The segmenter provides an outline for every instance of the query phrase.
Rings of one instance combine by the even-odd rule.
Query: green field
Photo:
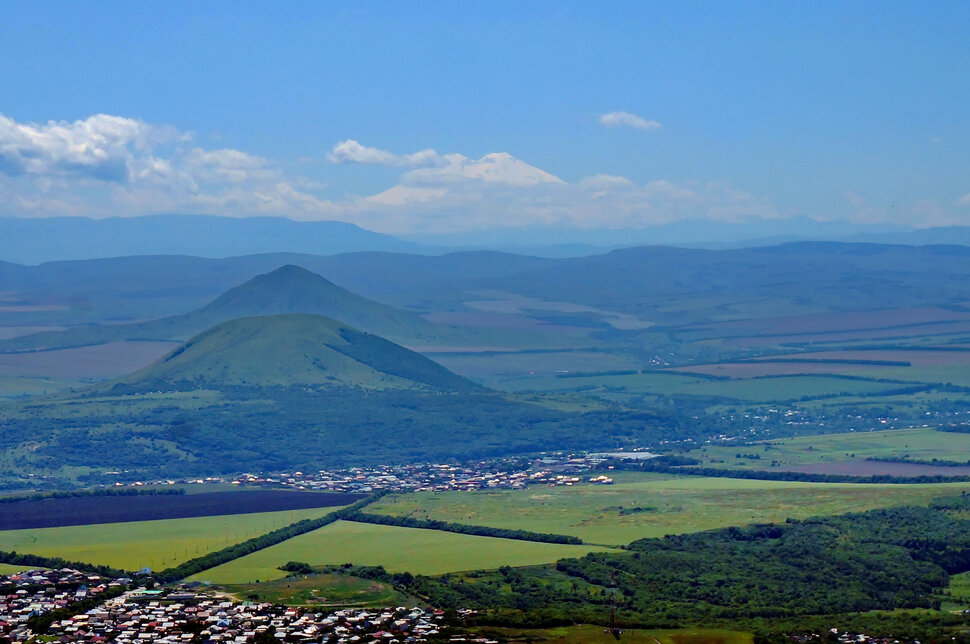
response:
[[[27,570],[35,569],[38,567],[0,563],[0,575],[8,575],[13,574]]]
[[[67,560],[107,565],[127,570],[138,570],[144,568],[159,570],[271,531],[302,519],[324,516],[338,508],[325,508],[232,515],[33,529],[0,531],[0,550],[63,558]]]
[[[368,507],[367,512],[409,516],[480,525],[574,535],[589,543],[620,545],[642,538],[684,533],[757,522],[780,522],[786,519],[835,514],[908,504],[926,504],[933,498],[970,489],[970,483],[929,485],[856,485],[693,477],[675,477],[652,474],[618,473],[616,484],[610,486],[584,485],[569,487],[531,487],[526,489],[471,492],[426,492],[389,496]]]
[[[289,577],[273,581],[250,584],[227,585],[223,589],[241,601],[248,600],[288,605],[320,607],[375,606],[398,606],[406,604],[413,604],[416,600],[395,590],[388,584],[347,575],[325,574],[318,574],[302,577]]]
[[[550,376],[512,379],[496,384],[508,391],[581,391],[586,394],[621,399],[625,397],[642,395],[720,397],[750,402],[796,400],[803,397],[869,394],[898,389],[901,385],[892,383],[849,379],[824,374],[723,380],[704,378],[684,373],[668,372],[650,372],[624,375],[596,375],[569,377]]]
[[[624,630],[621,636],[622,641],[647,644],[751,644],[753,639],[751,634],[724,630],[702,629],[651,630],[632,629]],[[483,634],[496,634],[510,642],[568,642],[572,644],[589,644],[613,641],[611,635],[604,633],[603,626],[589,625],[579,625],[559,628],[522,630],[518,629],[482,629]]]
[[[970,609],[970,572],[966,572],[950,576],[950,585],[945,588],[943,610],[965,610]]]
[[[970,434],[937,431],[932,429],[908,429],[870,432],[818,435],[771,441],[760,444],[724,447],[710,446],[691,451],[687,455],[702,460],[705,464],[729,467],[768,468],[773,461],[780,466],[803,465],[841,461],[852,459],[883,458],[906,458],[924,461],[935,459],[962,462],[970,461]],[[743,458],[751,454],[758,455],[759,459]]]
[[[290,561],[301,561],[315,566],[348,563],[383,566],[390,572],[410,572],[414,574],[438,574],[457,571],[550,563],[565,557],[575,557],[602,548],[549,544],[464,535],[439,531],[404,528],[341,521],[196,575],[189,580],[226,584],[239,584],[280,578],[288,574],[276,568]]]

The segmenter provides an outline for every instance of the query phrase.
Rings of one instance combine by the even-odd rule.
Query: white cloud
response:
[[[727,184],[694,182],[677,184],[661,180],[640,186],[622,176],[599,175],[571,184],[507,154],[492,154],[475,161],[459,155],[447,155],[449,166],[406,172],[397,185],[376,195],[359,199],[350,209],[355,221],[366,227],[398,234],[464,232],[498,227],[513,228],[562,225],[581,228],[636,228],[667,223],[682,219],[707,219],[732,222],[756,218],[775,218],[784,216],[769,200],[756,198]]]
[[[270,160],[232,149],[206,149],[190,146],[192,135],[168,126],[150,124],[131,118],[101,114],[73,122],[53,121],[43,124],[19,123],[0,113],[0,193],[5,215],[34,216],[67,215],[109,216],[175,212],[242,215],[251,214],[275,214],[316,217],[339,211],[338,207],[311,194],[309,181],[285,176]]]
[[[408,155],[398,155],[382,149],[364,146],[354,139],[349,139],[335,145],[327,157],[332,163],[347,163],[370,164],[398,167],[418,167],[442,165],[446,161],[432,149],[427,149]]]
[[[629,127],[643,131],[649,131],[659,129],[662,125],[654,120],[649,120],[632,113],[621,111],[617,111],[601,115],[598,120],[600,124],[610,128],[621,127]]]
[[[969,193],[959,198],[955,201],[955,205],[962,206],[970,206],[970,193]]]
[[[172,128],[152,126],[133,119],[100,114],[76,122],[53,121],[43,124],[22,124],[0,114],[0,173],[12,176],[27,175],[68,176],[120,183],[129,181],[133,172],[137,172],[140,156],[156,144],[187,139],[190,135],[179,133]]]

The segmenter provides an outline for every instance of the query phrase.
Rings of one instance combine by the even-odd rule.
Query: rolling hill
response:
[[[481,388],[423,356],[376,335],[362,332],[336,320],[318,315],[287,314],[241,318],[222,323],[199,334],[159,361],[121,380],[126,385],[142,389],[178,386],[185,388],[221,388],[238,385],[265,387],[300,385],[322,385],[371,389],[412,389],[426,391],[473,391]],[[240,293],[229,293],[230,303]]]
[[[575,413],[526,402],[472,383],[430,360],[399,345],[326,317],[307,314],[286,314],[233,319],[203,331],[161,360],[122,379],[35,400],[0,403],[0,486],[34,486],[36,475],[61,484],[108,482],[123,471],[125,478],[191,475],[373,463],[440,461],[556,449],[616,447],[643,443],[645,437],[701,435],[677,415],[611,410]]]
[[[60,331],[43,332],[0,341],[0,352],[30,351],[94,345],[129,340],[183,340],[207,328],[226,321],[243,317],[297,313],[322,315],[342,320],[350,325],[400,342],[419,343],[432,341],[453,333],[448,327],[431,323],[414,313],[396,309],[359,296],[310,271],[294,265],[285,265],[269,273],[257,276],[225,293],[201,308],[186,314],[137,323],[75,327]]]

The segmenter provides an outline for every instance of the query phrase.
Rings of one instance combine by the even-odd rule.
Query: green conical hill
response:
[[[408,389],[450,391],[464,391],[478,389],[476,385],[415,352],[375,335],[363,332],[336,320],[318,315],[288,314],[240,318],[222,323],[197,335],[166,357],[140,371],[122,379],[122,383],[140,388],[160,386],[184,386],[214,388],[242,385],[251,386],[325,385],[371,389]]]
[[[228,291],[205,306],[187,314],[139,323],[70,328],[64,331],[38,333],[0,341],[0,352],[10,352],[83,346],[128,340],[183,340],[219,323],[243,317],[289,314],[308,314],[321,315],[340,320],[351,326],[403,343],[418,344],[429,342],[451,334],[450,328],[434,324],[414,313],[393,308],[353,293],[308,270],[288,264],[266,274],[260,275]]]

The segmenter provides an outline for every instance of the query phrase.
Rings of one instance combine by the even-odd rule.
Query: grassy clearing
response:
[[[416,574],[438,574],[465,570],[498,568],[503,565],[517,566],[550,563],[564,557],[579,556],[600,548],[539,543],[463,535],[438,531],[393,527],[340,521],[330,525],[201,573],[189,579],[222,584],[240,584],[263,580],[279,579],[287,574],[277,568],[289,561],[302,561],[315,566],[348,563],[367,565],[381,565],[391,572],[407,571]]]
[[[622,641],[649,644],[750,644],[754,641],[751,634],[732,631],[707,629],[647,630],[633,629],[624,631],[621,637]],[[579,625],[549,629],[481,629],[486,634],[495,633],[510,642],[568,642],[572,644],[589,644],[613,641],[611,635],[604,633],[603,626],[589,625]]]
[[[774,441],[756,445],[721,447],[706,447],[690,452],[689,456],[700,459],[706,464],[729,467],[768,468],[773,461],[781,466],[804,465],[842,461],[852,458],[858,459],[873,458],[906,458],[930,461],[934,459],[964,462],[970,460],[970,434],[937,431],[932,429],[909,429],[810,436]],[[759,456],[759,460],[744,457],[751,454]],[[742,458],[736,458],[740,452]]]
[[[967,610],[970,606],[970,572],[966,572],[950,576],[950,583],[945,589],[942,597],[943,601],[942,610]]]
[[[261,583],[229,585],[223,588],[238,599],[294,606],[324,607],[349,606],[363,607],[368,606],[390,606],[409,605],[416,600],[393,589],[390,585],[347,575],[317,574],[294,578],[287,578]]]
[[[574,535],[589,543],[620,545],[642,538],[685,533],[756,522],[780,522],[790,517],[797,518],[866,510],[904,504],[925,504],[934,498],[970,489],[970,483],[899,486],[829,484],[694,477],[666,477],[658,475],[629,473],[618,478],[613,486],[533,487],[523,490],[504,490],[473,492],[430,492],[388,496],[368,508],[369,512],[437,519],[446,521]]]
[[[324,516],[336,508],[327,508],[234,515],[35,529],[0,531],[0,550],[35,554],[116,567],[128,570],[147,568],[159,570],[268,532],[302,519]]]

